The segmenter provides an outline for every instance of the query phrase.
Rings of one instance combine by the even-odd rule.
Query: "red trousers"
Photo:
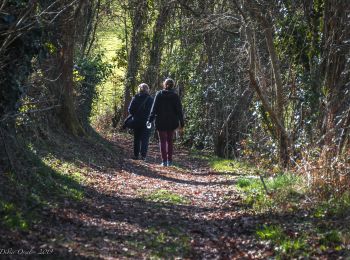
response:
[[[163,162],[168,161],[172,161],[173,149],[173,136],[174,132],[173,130],[171,131],[158,131],[159,138],[160,142],[160,149],[162,160]]]

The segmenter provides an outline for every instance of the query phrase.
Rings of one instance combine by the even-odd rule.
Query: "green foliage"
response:
[[[271,165],[278,164],[278,156],[277,137],[275,134],[272,122],[269,114],[265,110],[261,102],[257,101],[251,105],[250,109],[253,116],[252,121],[255,121],[255,127],[251,129],[250,133],[241,143],[242,155],[248,160],[252,161],[256,164],[263,168],[271,168]]]
[[[199,79],[200,75],[196,71],[196,67],[200,62],[200,54],[202,50],[200,44],[200,40],[198,37],[194,37],[190,44],[185,47],[184,48],[179,40],[174,41],[174,49],[172,55],[166,55],[163,59],[161,70],[161,75],[174,77],[180,86],[185,88],[185,94],[182,100],[184,109],[186,114],[186,129],[184,137],[184,142],[192,147],[199,148],[210,147],[211,141],[207,134],[208,130],[206,127],[206,118],[202,116],[205,112],[205,91],[206,87]],[[183,33],[180,28],[174,27],[171,31],[172,38],[169,34],[170,39],[175,38],[179,38]],[[173,44],[169,42],[168,44]]]
[[[285,173],[279,174],[273,177],[263,178],[268,191],[268,195],[265,190],[262,182],[258,176],[254,176],[260,171],[256,168],[242,161],[232,160],[215,157],[206,156],[205,158],[208,160],[212,169],[219,172],[234,173],[241,175],[254,175],[250,177],[239,177],[236,184],[239,189],[243,191],[245,203],[253,207],[254,210],[262,212],[273,209],[278,211],[287,209],[289,210],[293,210],[297,209],[301,199],[303,198],[306,191],[306,186],[302,177],[292,173]]]
[[[238,187],[243,188],[250,186],[252,185],[250,184],[252,184],[250,179],[245,178],[241,178],[239,179],[238,179],[237,183]]]
[[[108,78],[111,74],[113,70],[113,66],[104,60],[104,56],[100,53],[96,53],[94,57],[87,57],[79,60],[74,71],[75,80],[77,87],[79,95],[80,102],[79,111],[79,115],[86,128],[92,113],[93,105],[97,100],[97,88],[98,84],[104,83]]]
[[[111,74],[113,69],[113,65],[105,61],[104,60],[104,55],[101,53],[97,53],[92,57],[88,57],[78,60],[77,64],[78,68],[79,74],[83,75],[85,83],[91,84],[96,86],[96,85],[101,83],[105,81]]]
[[[275,247],[279,257],[293,257],[302,255],[307,256],[307,245],[305,237],[293,238],[289,237],[280,226],[269,225],[265,225],[262,229],[256,231],[256,234],[259,239],[272,241],[271,242],[277,246]]]
[[[283,239],[285,236],[281,227],[277,226],[272,226],[272,225],[270,226],[264,226],[264,228],[260,230],[256,231],[256,234],[260,239],[265,240],[270,240],[277,241]]]
[[[184,138],[185,138],[185,142],[189,143],[192,146],[198,148],[210,147],[210,140],[206,137],[205,124],[206,126],[205,118],[202,116],[204,112],[205,107],[203,105],[204,101],[203,92],[204,90],[202,86],[194,82],[187,85],[188,90],[186,91],[186,95],[183,101],[183,105],[186,110],[186,130]]]
[[[27,82],[28,78],[33,71],[33,60],[37,58],[39,54],[42,50],[42,46],[40,41],[41,35],[41,30],[31,30],[33,31],[18,32],[18,35],[11,36],[11,43],[2,54],[0,60],[0,76],[1,80],[0,99],[0,117],[5,113],[13,113],[18,111],[18,102],[20,98],[27,90]],[[14,25],[17,16],[26,9],[28,2],[26,1],[11,1],[9,10],[1,10],[5,12],[10,11],[9,17],[9,22],[5,23],[0,19],[0,33],[4,35],[8,33],[6,29],[10,30],[10,27]],[[33,27],[38,26],[34,22]],[[14,9],[12,5],[16,5]],[[0,45],[2,45],[2,40]]]
[[[53,43],[49,42],[48,42],[44,44],[44,46],[49,54],[53,55],[54,54],[57,52],[57,48]]]
[[[178,194],[170,192],[171,191],[159,189],[153,192],[146,196],[145,195],[145,199],[156,202],[166,203],[178,205],[179,204],[188,204],[189,202],[190,201],[186,198]]]
[[[319,1],[313,1],[310,5],[310,10],[304,10],[302,5],[292,1],[284,1],[280,3],[281,7],[279,15],[276,16],[276,26],[275,45],[281,62],[287,65],[290,70],[282,75],[286,84],[299,85],[289,94],[298,98],[287,103],[286,124],[287,128],[293,130],[298,128],[300,123],[298,119],[302,117],[305,124],[304,132],[296,142],[296,146],[304,145],[306,134],[308,139],[313,135],[315,130],[311,127],[319,118],[322,111],[319,109],[320,105],[320,100],[326,96],[322,92],[322,77],[321,70],[322,40],[323,30],[324,0]],[[307,112],[302,108],[307,107]],[[294,79],[290,79],[293,74]]]
[[[97,53],[103,53],[102,61],[107,64],[110,64],[111,70],[107,77],[96,86],[96,98],[93,104],[92,110],[90,118],[94,125],[99,125],[99,121],[107,119],[110,123],[110,119],[109,115],[114,115],[116,111],[114,111],[122,106],[122,100],[124,81],[124,75],[127,64],[127,50],[125,44],[125,36],[123,27],[116,26],[114,22],[110,21],[105,21],[105,26],[100,26],[97,33],[98,43],[94,51]]]
[[[307,243],[305,239],[303,238],[299,238],[297,239],[288,239],[282,240],[282,242],[280,244],[280,248],[279,248],[284,255],[293,256],[297,256],[302,255],[306,256],[309,254],[306,252],[302,252],[307,250]]]
[[[320,242],[321,245],[327,246],[338,245],[342,242],[341,237],[341,233],[339,231],[335,230],[331,230],[327,232],[323,234],[323,235],[319,242]]]

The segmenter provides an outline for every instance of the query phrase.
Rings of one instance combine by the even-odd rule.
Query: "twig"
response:
[[[53,103],[59,101],[56,99],[50,99],[46,100],[40,100],[28,102],[22,104],[22,106],[27,106],[40,104],[49,103],[49,102]]]
[[[44,78],[43,79],[49,82],[55,82],[61,77],[62,73],[60,73],[57,78],[54,79]]]
[[[62,105],[53,105],[53,106],[41,109],[31,110],[30,110],[26,112],[13,114],[14,115],[8,115],[1,119],[0,122],[3,122],[9,119],[9,118],[13,118],[18,116],[20,115],[31,114],[35,113],[42,112],[54,109],[61,106]]]
[[[3,0],[0,8],[0,11],[2,11],[7,3],[8,0]]]
[[[270,195],[271,194],[268,190],[262,175],[259,174],[259,176],[264,188],[267,195]]]

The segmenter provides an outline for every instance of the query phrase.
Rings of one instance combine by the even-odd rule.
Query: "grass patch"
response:
[[[216,171],[221,172],[237,173],[244,174],[252,173],[257,170],[256,169],[256,168],[244,162],[239,161],[231,159],[225,159],[216,157],[213,157],[209,158],[209,163],[211,168]]]
[[[32,195],[38,194],[40,198],[46,197],[39,193],[41,189],[44,193],[49,192],[53,195],[50,196],[55,196],[59,199],[69,199],[77,201],[81,201],[83,199],[84,195],[81,185],[85,180],[82,174],[80,173],[78,168],[72,163],[62,161],[56,158],[51,155],[41,158],[42,165],[35,173],[34,177],[39,186],[35,185],[32,188]]]
[[[193,149],[190,152],[192,158],[200,160],[208,161],[209,162],[209,166],[215,171],[220,172],[233,173],[237,173],[242,175],[255,173],[257,171],[256,167],[253,166],[246,162],[233,159],[227,159],[218,157],[213,155],[206,151],[203,151],[203,152]]]
[[[303,236],[296,238],[292,238],[287,235],[280,226],[269,225],[265,225],[262,229],[256,231],[256,235],[259,239],[264,240],[268,240],[272,242],[275,246],[276,251],[278,256],[282,258],[288,257],[288,258],[292,257],[303,256],[305,257],[309,255],[307,251],[308,247],[306,240]]]
[[[274,246],[276,253],[277,257],[282,259],[298,257],[302,256],[308,258],[313,255],[318,254],[321,252],[332,251],[338,252],[346,250],[346,245],[343,234],[337,230],[329,230],[325,232],[318,230],[317,233],[312,233],[300,232],[292,234],[292,238],[289,234],[291,234],[290,231],[288,233],[284,231],[282,227],[273,225],[265,225],[264,227],[256,231],[257,238],[270,241]],[[314,242],[308,244],[309,240]]]
[[[237,185],[240,188],[244,188],[248,187],[252,185],[252,179],[244,178],[240,178],[239,180],[238,178]]]
[[[304,187],[303,179],[293,174],[287,173],[266,179],[264,178],[267,189],[269,193],[267,194],[262,182],[259,178],[239,178],[236,185],[243,191],[244,195],[244,202],[249,205],[250,205],[257,211],[261,212],[272,209],[279,210],[294,210],[298,208],[300,200],[303,198],[305,190]]]
[[[0,192],[0,225],[10,230],[23,230],[30,229],[32,224],[44,221],[42,213],[43,209],[55,208],[59,207],[67,201],[82,201],[84,197],[83,185],[85,181],[84,172],[84,168],[80,169],[79,165],[75,165],[74,160],[65,160],[58,157],[64,154],[64,148],[67,143],[62,143],[54,148],[46,143],[38,141],[37,143],[30,143],[25,146],[25,150],[19,159],[23,164],[23,171],[15,172],[8,172],[4,173],[1,179],[3,186]],[[48,154],[47,150],[53,152]]]
[[[150,259],[176,259],[181,258],[188,257],[191,249],[190,244],[190,237],[182,232],[178,229],[174,228],[170,228],[166,230],[158,230],[154,228],[149,228],[142,234],[143,238],[141,242],[139,238],[135,241],[128,242],[131,246],[135,248],[139,251],[144,250],[148,250],[150,253]]]
[[[160,189],[160,190],[155,191],[145,196],[145,199],[150,201],[157,202],[173,204],[178,205],[189,204],[190,201],[186,198],[178,194],[165,190]]]
[[[82,173],[84,172],[84,169],[76,166],[73,162],[69,162],[63,161],[49,154],[48,156],[42,158],[42,162],[50,168],[58,173],[67,177],[71,180],[79,183],[83,183],[87,180],[86,179]]]
[[[5,182],[8,188],[7,194],[4,193],[0,194],[0,211],[1,215],[0,222],[9,229],[13,230],[17,229],[24,230],[28,229],[31,224],[35,222],[41,221],[40,209],[44,207],[57,207],[65,200],[74,200],[79,201],[83,199],[84,193],[80,184],[71,176],[53,170],[41,162],[40,164],[35,164],[34,170],[29,173],[23,178],[22,177],[12,173],[7,173],[5,177]],[[16,195],[16,191],[20,193],[20,196]]]

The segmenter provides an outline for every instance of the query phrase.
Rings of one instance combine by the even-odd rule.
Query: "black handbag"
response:
[[[135,121],[132,115],[128,115],[128,116],[124,121],[122,128],[125,129],[127,128],[134,129],[136,124],[135,125]]]

